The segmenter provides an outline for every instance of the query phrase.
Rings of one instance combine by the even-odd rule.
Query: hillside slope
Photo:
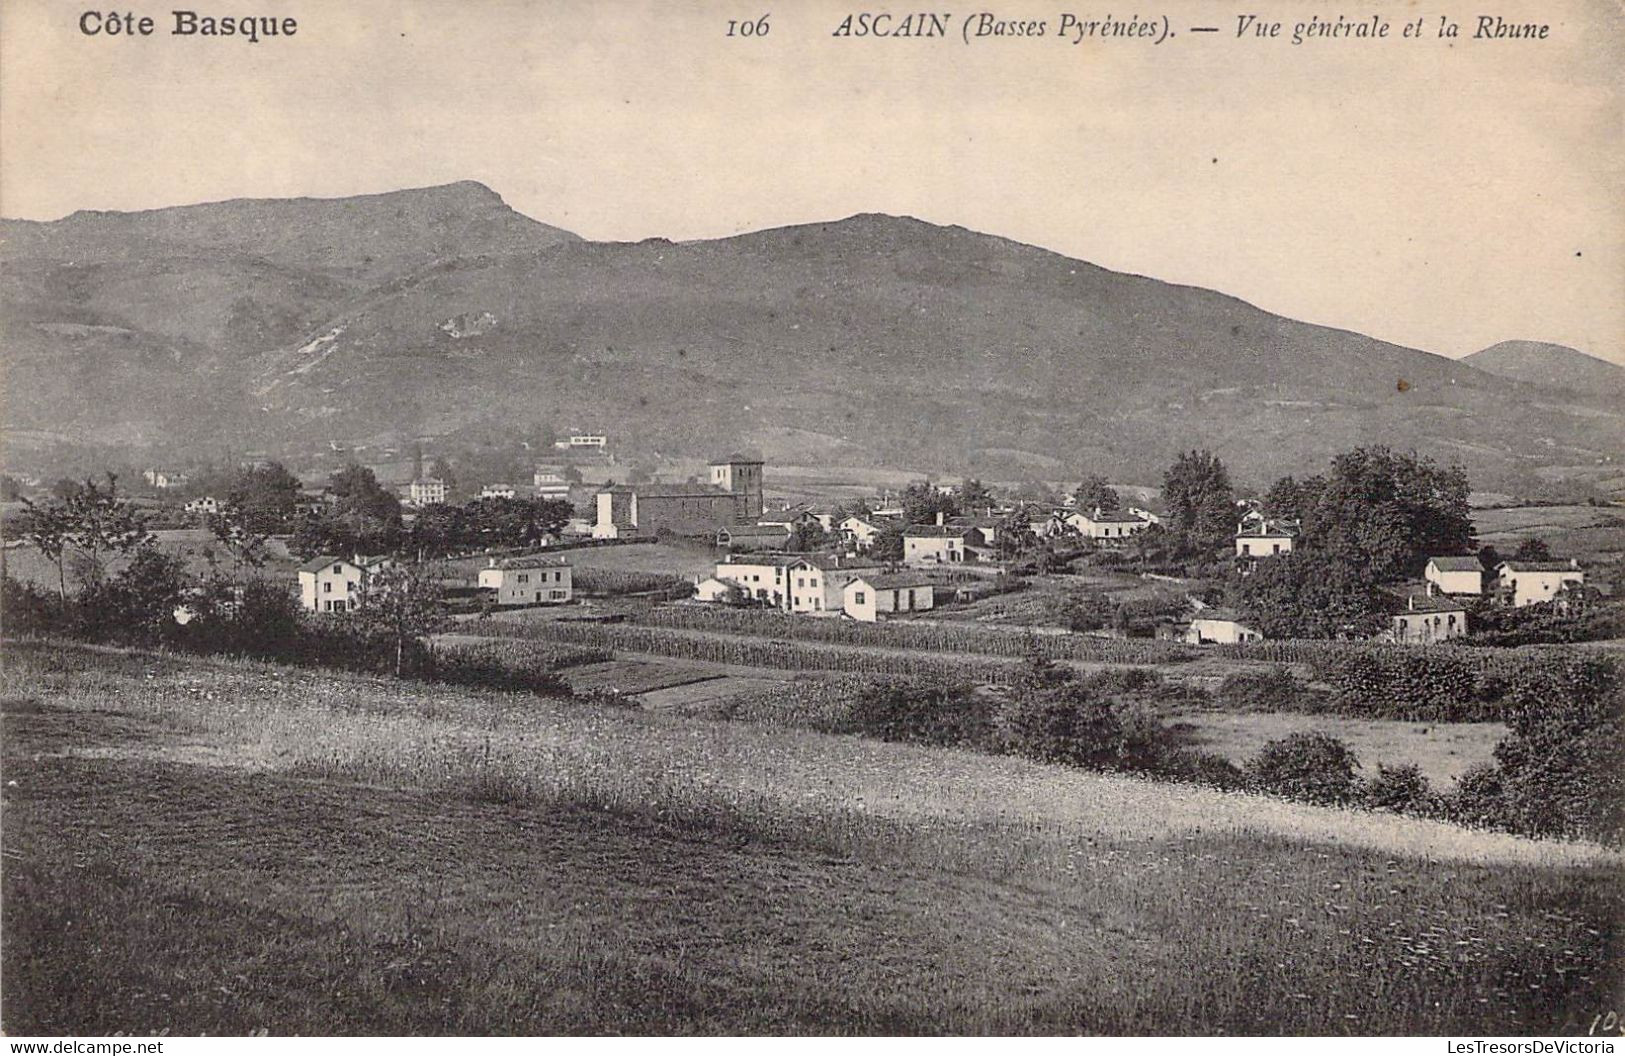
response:
[[[1462,361],[1489,373],[1591,399],[1625,397],[1625,367],[1589,355],[1567,346],[1543,342],[1518,340],[1502,342],[1464,357]]]
[[[1004,238],[874,214],[702,242],[590,243],[524,219],[479,185],[464,184],[337,202],[228,203],[128,216],[79,214],[54,224],[6,226],[4,294],[12,427],[147,440],[227,430],[273,447],[401,434],[440,434],[491,421],[603,425],[627,449],[701,455],[721,445],[752,444],[772,459],[967,471],[990,475],[1073,475],[1090,464],[1150,480],[1178,449],[1209,446],[1245,478],[1320,468],[1333,452],[1383,441],[1465,464],[1487,485],[1543,474],[1602,473],[1621,452],[1625,423],[1617,407],[1593,405],[1426,353],[1273,315],[1224,294],[1117,273]]]

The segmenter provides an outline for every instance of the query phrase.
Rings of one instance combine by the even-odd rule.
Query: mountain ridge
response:
[[[595,242],[522,216],[482,183],[462,182],[350,199],[237,199],[135,214],[75,213],[59,221],[0,221],[1,289],[12,429],[54,428],[66,435],[141,436],[183,450],[222,430],[261,448],[376,437],[446,434],[498,421],[605,422],[630,449],[679,452],[747,443],[774,457],[996,473],[1112,463],[1149,478],[1178,449],[1212,446],[1244,477],[1319,469],[1330,454],[1363,442],[1413,446],[1497,480],[1565,472],[1607,478],[1620,455],[1618,410],[1423,351],[1277,315],[1230,294],[1123,272],[966,227],[874,212],[695,241]],[[157,224],[129,219],[167,211]]]

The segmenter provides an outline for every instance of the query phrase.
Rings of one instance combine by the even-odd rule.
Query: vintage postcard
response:
[[[1377,1036],[1483,1053],[1482,1038],[1562,1038],[1521,1052],[1612,1053],[1625,1027],[1625,9],[1618,0],[1038,0],[907,8],[816,0],[129,0],[0,0],[0,902],[0,1025],[16,1052],[184,1053],[198,1036],[838,1035]]]

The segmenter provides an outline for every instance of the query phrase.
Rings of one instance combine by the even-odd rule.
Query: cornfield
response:
[[[513,625],[505,632],[511,636],[606,649],[646,653],[680,659],[794,671],[802,670],[921,678],[952,682],[1007,683],[1025,666],[1015,659],[918,653],[862,651],[828,645],[761,638],[738,638],[639,625],[573,623],[561,621],[538,621]]]
[[[689,598],[694,588],[691,581],[679,575],[666,573],[583,567],[573,571],[573,588],[583,594],[603,596],[641,594],[657,594],[669,599]]]
[[[1179,643],[1142,639],[1102,639],[1069,634],[1035,634],[1010,628],[909,622],[871,623],[792,616],[772,611],[686,607],[664,607],[633,615],[633,622],[647,626],[833,644],[1023,659],[1035,653],[1047,659],[1154,665],[1194,661],[1200,653]]]

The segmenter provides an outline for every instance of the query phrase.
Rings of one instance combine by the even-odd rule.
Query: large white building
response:
[[[408,485],[408,501],[411,506],[419,507],[443,503],[447,500],[447,484],[439,478],[417,478]]]

